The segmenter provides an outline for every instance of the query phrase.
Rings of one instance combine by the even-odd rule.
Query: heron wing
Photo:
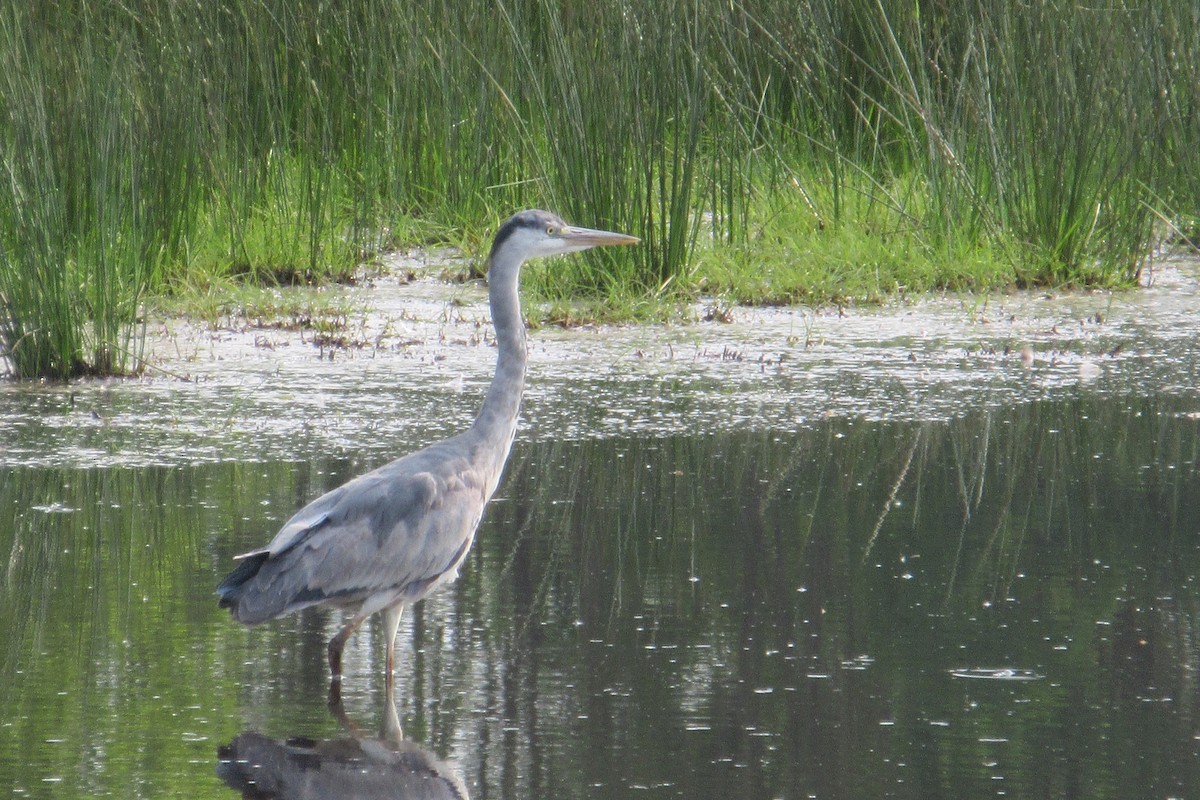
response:
[[[486,501],[485,479],[463,459],[435,459],[403,459],[354,480],[318,498],[294,515],[266,548],[268,557],[256,576],[262,613],[276,616],[309,604],[328,602],[350,605],[361,602],[368,611],[373,599],[381,604],[390,598],[416,600],[456,568],[470,544]],[[246,607],[246,616],[256,616]]]

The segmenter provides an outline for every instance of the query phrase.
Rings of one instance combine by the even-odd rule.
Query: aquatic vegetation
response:
[[[580,298],[627,307],[717,290],[757,302],[874,297],[892,291],[1013,285],[1112,285],[1132,283],[1159,230],[1196,217],[1200,188],[1191,162],[1200,146],[1200,97],[1192,67],[1200,58],[1192,11],[1185,4],[965,3],[826,0],[565,5],[547,0],[469,0],[421,5],[375,0],[332,12],[322,3],[242,0],[221,4],[139,0],[115,5],[69,0],[49,5],[9,4],[0,11],[0,139],[5,190],[0,199],[0,350],[15,375],[59,378],[139,369],[143,297],[231,280],[272,285],[340,281],[382,249],[436,237],[482,236],[515,207],[548,206],[581,223],[633,231],[646,243],[628,253],[595,255],[533,276],[533,289],[550,298]]]

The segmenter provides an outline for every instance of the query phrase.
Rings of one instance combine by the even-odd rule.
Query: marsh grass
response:
[[[396,0],[371,0],[337,8],[309,1],[239,0],[222,4],[141,0],[116,5],[69,0],[53,4],[8,4],[0,12],[0,164],[8,188],[0,198],[0,350],[17,376],[59,378],[139,369],[141,304],[147,293],[187,292],[232,281],[271,285],[341,281],[384,248],[492,228],[516,207],[546,206],[581,224],[633,231],[644,245],[588,254],[533,277],[534,291],[554,304],[633,309],[720,289],[736,299],[764,301],[866,297],[922,288],[978,289],[996,285],[1126,285],[1133,282],[1158,228],[1197,217],[1200,189],[1192,163],[1200,145],[1197,24],[1186,4],[985,3],[945,4],[894,0],[759,0],[753,3],[677,0],[645,6],[606,2],[566,5],[548,0],[448,0],[416,6]]]
[[[15,18],[23,12],[9,5],[0,15],[3,66],[2,91],[8,108],[3,166],[9,188],[0,200],[0,291],[4,303],[0,332],[7,356],[18,376],[55,377],[119,371],[136,358],[133,345],[139,297],[160,253],[132,224],[143,210],[136,93],[120,81],[128,66],[119,59],[106,61],[90,31],[82,32],[75,48],[51,51],[48,31],[26,30]],[[73,123],[63,127],[64,116]]]
[[[1152,102],[1156,80],[1142,61],[1154,33],[1140,25],[1142,10],[1120,6],[1096,7],[1053,1],[1002,14],[980,7],[981,33],[955,27],[954,18],[946,18],[945,41],[961,43],[958,55],[922,84],[908,71],[914,110],[931,125],[930,143],[938,148],[930,157],[932,196],[939,204],[937,217],[943,230],[955,228],[965,208],[968,212],[968,235],[977,229],[1024,248],[1014,263],[1018,285],[1048,284],[1105,285],[1132,281],[1146,252],[1154,215],[1142,187],[1152,181],[1159,122],[1145,115],[1143,103]]]
[[[782,199],[775,212],[755,211],[751,239],[735,242],[716,241],[697,249],[694,286],[704,294],[724,297],[738,303],[759,305],[876,302],[892,296],[932,291],[982,291],[1011,285],[1013,271],[1006,253],[991,249],[987,240],[970,243],[958,240],[935,247],[905,216],[880,206],[840,212],[838,222],[824,222],[806,206],[797,206],[791,197]]]

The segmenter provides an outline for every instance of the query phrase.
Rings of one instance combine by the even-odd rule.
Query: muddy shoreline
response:
[[[1088,393],[1200,395],[1200,260],[1191,257],[1156,264],[1151,286],[1128,292],[1025,292],[984,297],[926,296],[877,307],[819,310],[804,308],[735,308],[730,322],[539,329],[531,332],[529,380],[519,438],[529,440],[659,436],[746,428],[789,430],[832,416],[872,419],[942,420],[973,410]],[[149,328],[145,377],[41,386],[0,383],[0,465],[113,466],[302,459],[315,452],[357,455],[370,462],[447,435],[469,422],[491,376],[494,359],[484,286],[443,281],[444,263],[425,256],[396,255],[379,276],[358,286],[332,289],[346,313],[343,327],[333,336],[246,320],[216,328],[185,319],[159,320]]]

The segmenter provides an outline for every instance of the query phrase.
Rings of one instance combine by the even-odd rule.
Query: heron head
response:
[[[526,210],[516,214],[503,223],[497,233],[492,249],[493,260],[502,249],[512,253],[518,260],[576,252],[600,246],[631,244],[639,242],[639,238],[620,233],[568,225],[560,216],[541,210]]]

